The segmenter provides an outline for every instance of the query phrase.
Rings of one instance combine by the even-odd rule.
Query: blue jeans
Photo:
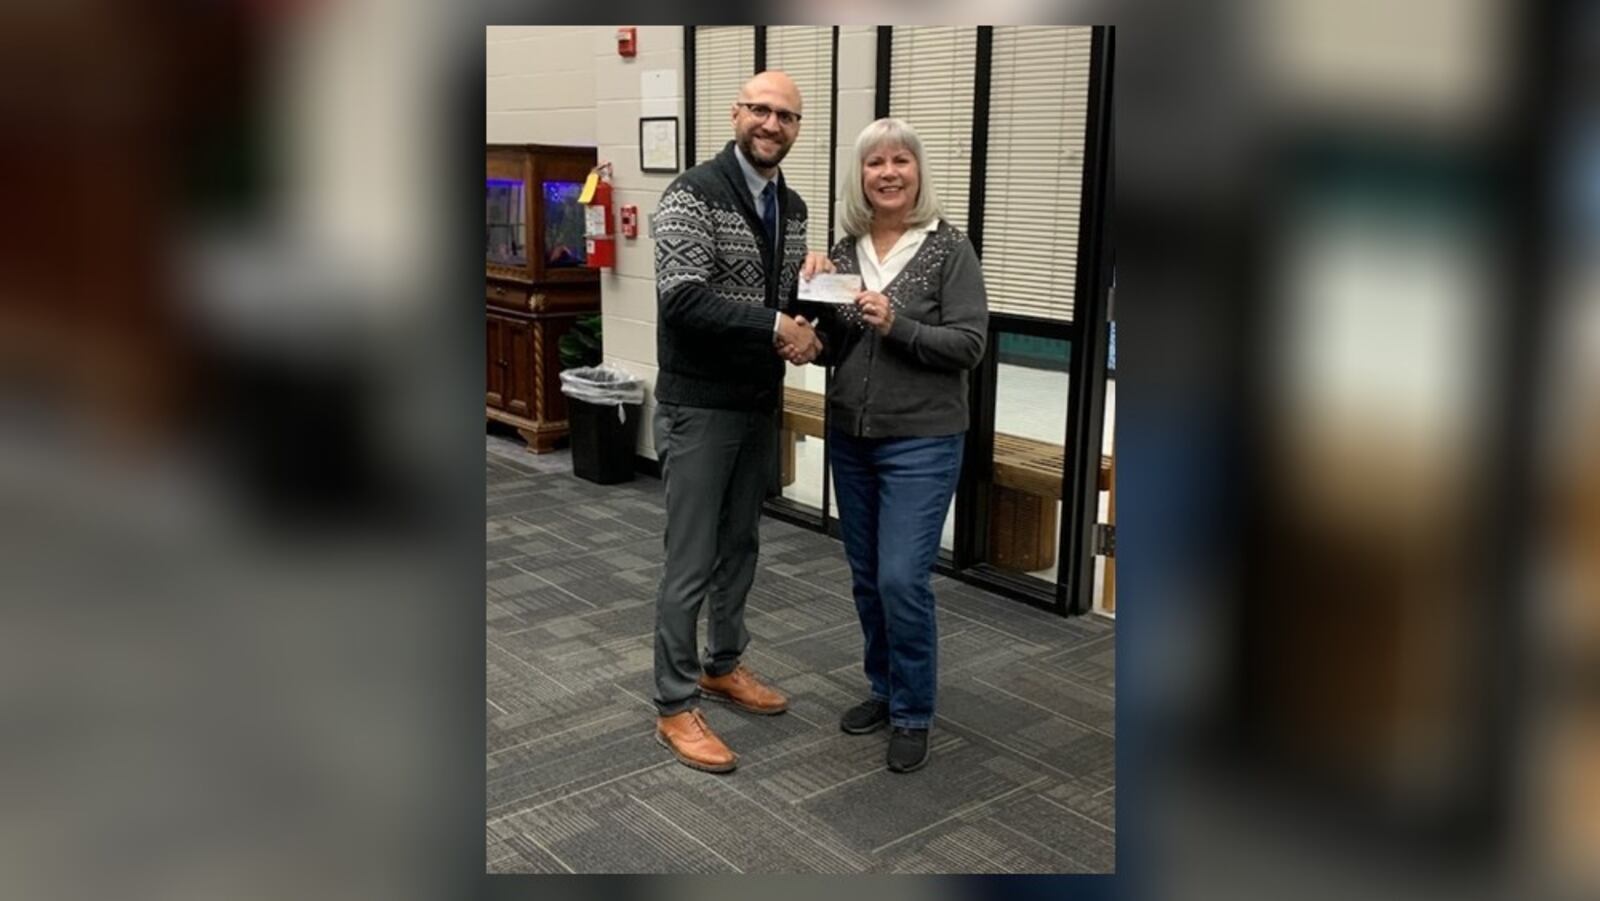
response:
[[[852,588],[864,636],[864,668],[873,698],[889,703],[891,726],[926,730],[933,719],[937,684],[937,620],[930,576],[937,556],[942,528],[959,475],[963,446],[962,434],[933,438],[854,438],[830,429],[827,444],[846,555],[852,571]]]

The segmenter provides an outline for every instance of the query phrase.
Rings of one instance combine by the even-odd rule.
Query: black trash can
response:
[[[598,484],[614,484],[633,480],[635,472],[635,455],[643,406],[639,404],[600,405],[568,397],[573,472],[576,476]]]
[[[566,369],[561,372],[562,391],[568,403],[573,471],[579,477],[600,484],[611,484],[633,480],[634,461],[644,397],[642,381],[626,372],[609,366]]]

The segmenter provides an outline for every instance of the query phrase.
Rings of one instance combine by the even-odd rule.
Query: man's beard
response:
[[[778,141],[780,149],[775,156],[769,159],[760,157],[755,149],[755,134],[752,130],[739,137],[738,145],[748,159],[752,164],[761,168],[772,168],[778,166],[789,151],[792,144],[785,145]]]

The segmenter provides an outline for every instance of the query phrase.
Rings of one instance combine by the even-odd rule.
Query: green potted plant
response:
[[[598,366],[602,359],[602,320],[600,314],[596,313],[578,317],[575,321],[573,328],[560,338],[558,345],[562,371],[574,368]]]

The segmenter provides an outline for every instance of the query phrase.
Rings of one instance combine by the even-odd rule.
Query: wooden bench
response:
[[[1062,497],[1063,446],[1018,436],[995,433],[993,484],[990,503],[990,541],[988,562],[997,566],[1025,572],[1047,569],[1055,564],[1057,541],[1057,503]],[[786,385],[780,446],[782,485],[793,483],[795,435],[823,438],[823,395]],[[1109,490],[1113,482],[1112,458],[1102,454],[1098,482],[1100,490]]]

